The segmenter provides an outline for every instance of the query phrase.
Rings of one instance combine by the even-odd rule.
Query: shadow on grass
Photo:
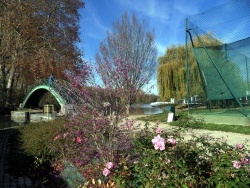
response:
[[[21,148],[20,137],[20,133],[18,129],[7,129],[9,130],[4,130],[5,133],[3,133],[8,135],[8,144],[9,150],[7,158],[9,167],[8,172],[13,175],[16,176],[20,177],[21,176],[28,176],[30,172],[32,164],[33,164],[34,160],[34,158],[25,154],[22,150]]]
[[[5,158],[7,160],[8,166],[7,172],[12,176],[15,177],[27,177],[31,179],[34,188],[46,187],[50,188],[67,187],[66,185],[65,187],[65,182],[59,178],[54,174],[53,175],[53,170],[50,166],[50,164],[46,164],[38,168],[35,168],[34,163],[35,159],[34,156],[30,156],[28,155],[23,151],[20,139],[20,133],[19,129],[14,128],[12,129],[1,130],[0,133],[3,134],[7,135],[8,139],[7,147],[6,148],[7,150]]]

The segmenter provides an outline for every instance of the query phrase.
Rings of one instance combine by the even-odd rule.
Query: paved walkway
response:
[[[11,135],[14,132],[7,129],[5,130],[0,130],[0,188],[32,188],[36,187],[32,185],[32,181],[27,177],[18,177],[12,174],[11,174],[10,170],[9,157],[10,149],[11,151],[10,142]]]

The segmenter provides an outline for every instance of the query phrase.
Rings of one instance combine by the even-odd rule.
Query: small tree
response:
[[[136,96],[149,81],[155,76],[157,63],[157,50],[154,41],[154,33],[148,30],[147,25],[145,21],[140,22],[134,14],[131,18],[125,12],[120,19],[114,22],[112,32],[108,32],[105,40],[101,42],[99,48],[100,52],[96,54],[97,71],[105,87],[115,91],[120,100],[125,102],[127,107],[133,102],[135,101]]]

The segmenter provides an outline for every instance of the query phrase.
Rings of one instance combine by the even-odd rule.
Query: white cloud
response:
[[[201,2],[200,0],[200,3],[196,1],[178,0],[180,1],[178,1],[174,4],[174,8],[176,12],[176,15],[182,15],[182,18],[184,15],[184,17],[193,15],[198,13],[199,12],[198,10],[198,6]]]
[[[84,30],[85,35],[94,39],[97,40],[103,39],[103,37],[106,33],[106,32],[110,30],[110,29],[102,20],[102,19],[98,13],[97,7],[94,6],[91,1],[87,1],[86,6],[82,13],[83,16],[82,23],[80,23],[84,25],[85,26],[81,29]]]
[[[163,56],[165,54],[167,46],[166,48],[166,45],[159,43],[156,42],[156,44],[158,51],[158,56]]]
[[[171,7],[169,3],[167,1],[157,0],[138,1],[130,0],[120,0],[121,7],[122,6],[126,6],[124,7],[130,8],[136,11],[154,19],[156,19],[163,23],[165,23],[169,20]]]

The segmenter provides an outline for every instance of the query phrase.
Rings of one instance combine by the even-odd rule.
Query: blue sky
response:
[[[121,17],[124,12],[128,12],[130,15],[134,13],[139,19],[146,20],[150,29],[154,29],[155,36],[156,36],[155,40],[158,50],[158,56],[162,56],[165,52],[167,48],[173,45],[181,45],[185,44],[185,19],[190,16],[201,13],[207,10],[227,2],[229,0],[84,0],[85,4],[85,8],[80,11],[81,16],[80,25],[80,36],[83,42],[80,47],[84,52],[84,60],[95,62],[95,55],[98,50],[99,44],[101,41],[105,40],[107,31],[111,31],[113,22],[121,18]],[[153,93],[157,94],[156,88]]]

